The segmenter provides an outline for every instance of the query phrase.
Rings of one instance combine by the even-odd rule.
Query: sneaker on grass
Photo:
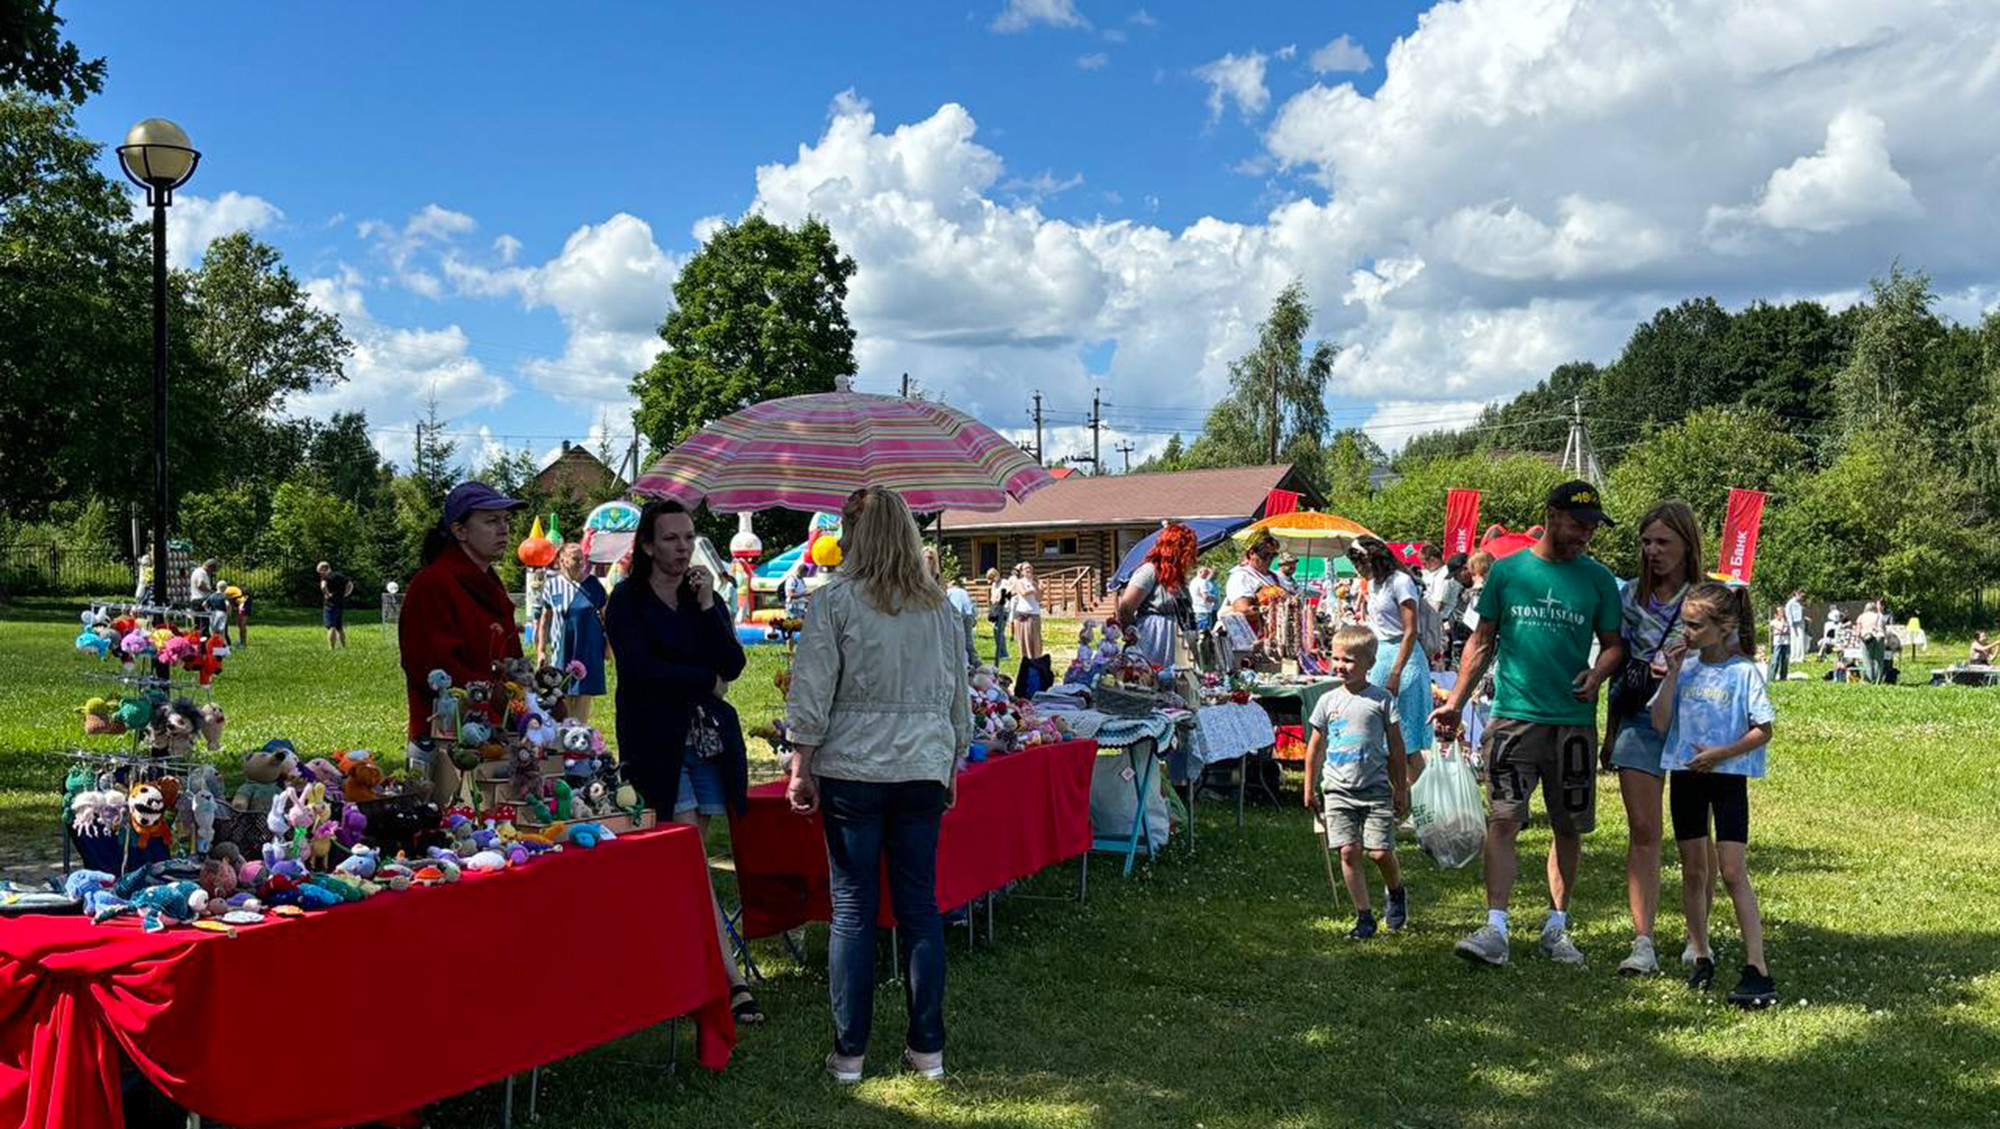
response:
[[[1760,972],[1754,966],[1744,965],[1737,986],[1728,992],[1726,998],[1729,1003],[1744,1008],[1755,1009],[1771,1006],[1777,1002],[1778,995],[1774,979],[1764,972]]]
[[[1656,950],[1653,940],[1646,936],[1639,936],[1634,939],[1630,954],[1619,965],[1617,971],[1620,976],[1636,976],[1656,974],[1659,970]]]
[[[1378,932],[1377,920],[1371,912],[1363,911],[1358,914],[1356,922],[1347,935],[1350,940],[1365,940],[1373,938]]]
[[[1390,932],[1399,932],[1408,921],[1407,886],[1393,890],[1385,890],[1386,910],[1384,924]]]
[[[1552,961],[1563,964],[1580,966],[1585,963],[1583,955],[1574,943],[1567,929],[1563,927],[1545,927],[1538,941],[1538,949]]]
[[[1507,937],[1490,925],[1484,925],[1465,938],[1457,942],[1454,949],[1457,955],[1472,963],[1499,966],[1507,964],[1509,954]]]
[[[857,1085],[862,1079],[865,1060],[863,1056],[842,1056],[836,1052],[828,1053],[825,1064],[826,1070],[833,1081],[842,1085]]]

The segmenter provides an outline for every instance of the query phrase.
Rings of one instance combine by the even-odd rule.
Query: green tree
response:
[[[376,503],[383,479],[383,463],[369,432],[365,412],[337,412],[327,422],[311,427],[306,459],[319,483],[335,496],[351,502],[361,511],[371,510]]]
[[[449,422],[441,417],[434,389],[426,398],[424,416],[416,422],[411,477],[419,486],[435,512],[441,509],[445,497],[462,476],[457,463],[457,443],[446,430]]]
[[[197,554],[215,556],[235,564],[260,563],[256,558],[267,546],[260,543],[260,536],[269,519],[272,491],[260,483],[245,482],[215,490],[192,492],[181,497],[178,531],[194,545]]]
[[[1731,488],[1770,490],[1790,471],[1806,463],[1807,449],[1774,415],[1761,411],[1717,407],[1699,410],[1631,448],[1624,459],[1609,472],[1605,491],[1612,515],[1623,523],[1593,540],[1593,552],[1622,576],[1636,575],[1639,561],[1637,519],[1657,501],[1678,497],[1693,506],[1703,534],[1704,569],[1713,561]]]
[[[1136,469],[1134,473],[1148,473],[1176,471],[1186,469],[1187,447],[1180,433],[1174,433],[1160,451],[1144,460]]]
[[[1480,530],[1498,523],[1518,532],[1544,520],[1547,492],[1567,477],[1555,463],[1546,458],[1523,454],[1500,456],[1480,453],[1405,462],[1398,467],[1401,476],[1344,514],[1389,540],[1437,540],[1442,538],[1447,491],[1456,488],[1481,490]]]
[[[1941,346],[1946,330],[1931,311],[1936,299],[1927,273],[1905,271],[1893,264],[1887,277],[1870,280],[1871,300],[1856,330],[1852,351],[1835,381],[1836,402],[1844,435],[1850,437],[1918,410],[1926,398],[1926,376],[1934,351]]]
[[[270,517],[263,535],[262,559],[281,568],[286,594],[308,604],[317,600],[316,564],[322,560],[330,561],[353,578],[359,588],[372,588],[381,583],[370,548],[372,542],[357,510],[351,503],[296,477],[281,483],[272,499]]]
[[[197,316],[192,335],[196,348],[222,372],[227,384],[215,391],[229,410],[260,418],[282,410],[288,397],[344,381],[343,363],[354,347],[343,334],[338,316],[313,306],[274,248],[241,231],[218,238],[208,246],[199,269],[193,272],[190,289]]]
[[[75,104],[100,91],[107,64],[103,58],[84,60],[76,46],[62,38],[61,29],[65,21],[55,14],[55,0],[17,0],[0,6],[0,89],[20,89]]]
[[[1386,464],[1388,460],[1378,444],[1359,428],[1347,428],[1335,433],[1328,444],[1325,458],[1326,476],[1325,495],[1335,512],[1345,513],[1364,505],[1371,489],[1371,475],[1375,468]]]
[[[1892,416],[1880,426],[1862,430],[1845,443],[1837,458],[1823,470],[1798,469],[1783,479],[1769,509],[1760,543],[1757,584],[1770,595],[1803,587],[1816,598],[1842,600],[1886,596],[1900,614],[1919,614],[1934,626],[1952,623],[1965,615],[1965,597],[2000,567],[2000,533],[1967,478],[1935,454],[1921,434]]]
[[[754,215],[716,232],[685,266],[674,286],[675,306],[658,331],[668,347],[631,385],[641,404],[634,422],[654,450],[663,452],[706,423],[764,399],[834,390],[838,378],[855,374],[854,334],[844,309],[848,281],[856,268],[853,260],[841,253],[825,223],[813,217],[794,230]]]
[[[1314,486],[1325,486],[1328,418],[1324,394],[1339,347],[1321,340],[1308,349],[1306,339],[1314,315],[1302,283],[1295,280],[1276,296],[1271,313],[1260,328],[1258,345],[1230,366],[1230,392],[1209,413],[1202,433],[1188,449],[1188,467],[1219,467],[1261,465],[1272,462],[1274,445],[1279,463],[1293,463]]]

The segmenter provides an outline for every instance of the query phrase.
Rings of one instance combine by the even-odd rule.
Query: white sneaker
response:
[[[1692,968],[1701,956],[1697,951],[1691,941],[1686,944],[1680,958],[1681,965]]]
[[[1633,942],[1630,955],[1618,965],[1617,971],[1620,976],[1635,976],[1656,974],[1659,970],[1655,945],[1652,939],[1646,936],[1637,936]]]
[[[1575,945],[1566,928],[1557,928],[1545,927],[1538,941],[1538,947],[1543,954],[1555,962],[1570,965],[1581,966],[1584,962],[1584,957]]]
[[[913,1071],[930,1080],[941,1080],[945,1077],[944,1056],[942,1051],[926,1053],[919,1052],[906,1048],[904,1055],[905,1064]]]
[[[842,1085],[857,1085],[863,1078],[864,1056],[843,1056],[834,1051],[827,1055],[825,1063],[826,1070],[833,1081]]]
[[[1454,950],[1457,954],[1470,962],[1498,966],[1506,964],[1509,956],[1509,948],[1506,936],[1490,925],[1483,925],[1472,934],[1456,943]]]

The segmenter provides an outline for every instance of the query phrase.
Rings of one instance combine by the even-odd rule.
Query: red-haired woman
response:
[[[1118,623],[1138,628],[1141,649],[1151,663],[1164,669],[1174,666],[1176,659],[1176,642],[1182,629],[1193,626],[1193,604],[1186,584],[1194,572],[1198,546],[1196,535],[1189,526],[1171,522],[1163,527],[1150,551],[1121,592],[1117,610]]]

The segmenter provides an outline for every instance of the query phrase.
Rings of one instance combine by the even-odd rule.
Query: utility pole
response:
[[[1123,473],[1129,474],[1131,470],[1130,463],[1130,455],[1135,449],[1135,445],[1128,440],[1118,442],[1114,446],[1114,450],[1123,456]]]
[[[902,374],[901,383],[901,396],[904,398],[909,398],[911,393],[911,380],[909,374],[906,372]]]
[[[1094,388],[1093,393],[1093,405],[1090,426],[1092,433],[1092,457],[1093,473],[1102,474],[1101,449],[1100,445],[1102,425],[1101,406],[1101,388]]]
[[[1033,418],[1035,430],[1035,436],[1033,452],[1038,464],[1044,463],[1043,446],[1043,423],[1042,394],[1037,389],[1033,394]]]
[[[423,454],[424,450],[424,422],[420,420],[416,423],[415,436],[415,446],[413,460],[416,476],[420,482],[424,480]]]
[[[1269,433],[1269,447],[1270,455],[1269,462],[1274,465],[1279,462],[1280,417],[1279,376],[1279,368],[1275,358],[1270,360],[1271,392],[1271,415]]]

